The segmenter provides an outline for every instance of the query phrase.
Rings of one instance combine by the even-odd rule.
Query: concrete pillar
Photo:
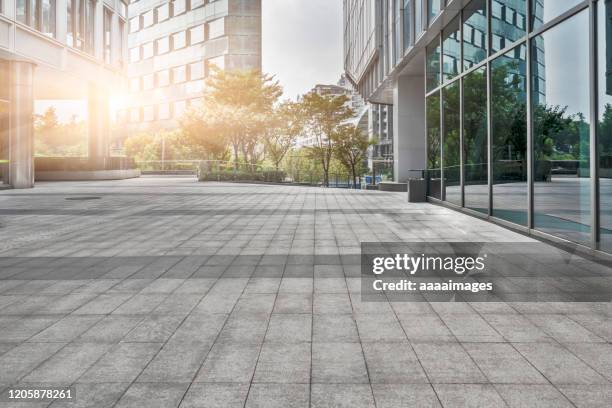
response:
[[[91,83],[89,87],[88,106],[89,154],[90,162],[98,167],[103,166],[105,158],[109,157],[110,131],[110,127],[109,123],[110,117],[108,92],[101,87]]]
[[[410,177],[418,177],[419,173],[409,171],[412,170],[425,169],[426,163],[425,100],[425,84],[423,76],[400,76],[395,84],[393,96],[393,124],[394,182],[404,182]]]
[[[9,98],[10,102],[9,113],[9,184],[14,188],[30,188],[34,186],[34,140],[33,113],[34,102],[33,89],[34,64],[28,62],[12,61],[9,64]]]

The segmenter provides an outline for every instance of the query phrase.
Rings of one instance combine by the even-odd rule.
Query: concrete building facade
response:
[[[15,188],[28,188],[34,185],[34,132],[33,117],[35,100],[69,100],[78,99],[87,101],[88,121],[87,129],[89,141],[88,154],[93,167],[97,163],[103,163],[109,155],[109,137],[110,127],[109,98],[115,91],[120,92],[124,84],[127,50],[127,4],[120,0],[0,0],[0,183]]]
[[[138,0],[131,3],[129,9],[129,66],[128,71],[130,96],[128,106],[123,115],[123,120],[131,131],[174,128],[189,105],[200,103],[204,93],[205,79],[210,73],[213,65],[221,69],[261,69],[261,0]]]
[[[612,177],[612,97],[610,75],[612,71],[612,1],[606,0],[344,0],[344,55],[346,75],[370,103],[393,105],[393,145],[394,177],[398,182],[423,174],[427,181],[428,199],[530,234],[592,250],[612,251]]]

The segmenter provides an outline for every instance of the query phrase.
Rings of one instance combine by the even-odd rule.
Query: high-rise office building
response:
[[[131,2],[129,9],[129,106],[123,113],[123,120],[131,131],[171,128],[176,126],[179,119],[190,104],[200,103],[204,93],[205,79],[210,73],[213,65],[221,69],[241,70],[254,69],[261,70],[261,0],[139,0]]]
[[[612,108],[610,84],[612,37],[612,2],[608,0],[585,1],[581,0],[344,0],[344,57],[347,76],[369,102],[393,105],[393,142],[394,178],[399,181],[415,176],[413,169],[423,169],[430,200],[534,235],[612,252]]]
[[[109,96],[115,91],[120,92],[124,82],[125,58],[127,54],[127,5],[121,0],[0,0],[0,183],[16,188],[32,187],[34,182],[34,116],[36,103],[61,104],[65,101],[81,101],[85,106],[87,121],[84,132],[89,141],[87,149],[91,162],[102,163],[109,155]]]

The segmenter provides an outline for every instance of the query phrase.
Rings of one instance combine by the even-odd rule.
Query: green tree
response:
[[[258,158],[257,147],[270,123],[268,119],[272,114],[274,106],[282,93],[282,88],[273,76],[268,75],[256,70],[223,70],[213,67],[211,76],[207,79],[207,91],[205,97],[205,107],[199,114],[207,115],[211,112],[224,112],[220,119],[224,122],[218,129],[233,147],[235,167],[237,169],[240,150],[246,163],[255,164]]]
[[[268,130],[265,140],[265,147],[267,155],[273,163],[276,170],[278,171],[281,163],[284,158],[294,145],[297,138],[302,132],[304,128],[304,119],[301,104],[287,101],[283,103],[276,109],[272,125]]]
[[[345,121],[353,116],[353,112],[351,108],[347,106],[348,99],[345,95],[338,96],[324,95],[320,95],[315,92],[311,92],[303,96],[302,103],[305,117],[306,131],[315,136],[316,144],[308,149],[312,158],[320,162],[323,172],[323,186],[329,187],[329,172],[333,154],[333,135]]]
[[[357,188],[357,177],[361,175],[367,155],[368,148],[371,144],[368,137],[359,127],[351,125],[344,125],[332,134],[335,156],[339,161],[351,175],[354,188]]]

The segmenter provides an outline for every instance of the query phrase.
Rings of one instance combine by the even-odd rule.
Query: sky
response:
[[[285,98],[295,99],[299,95],[307,92],[318,83],[336,83],[343,71],[342,0],[262,0],[262,71],[276,76],[285,90]]]

